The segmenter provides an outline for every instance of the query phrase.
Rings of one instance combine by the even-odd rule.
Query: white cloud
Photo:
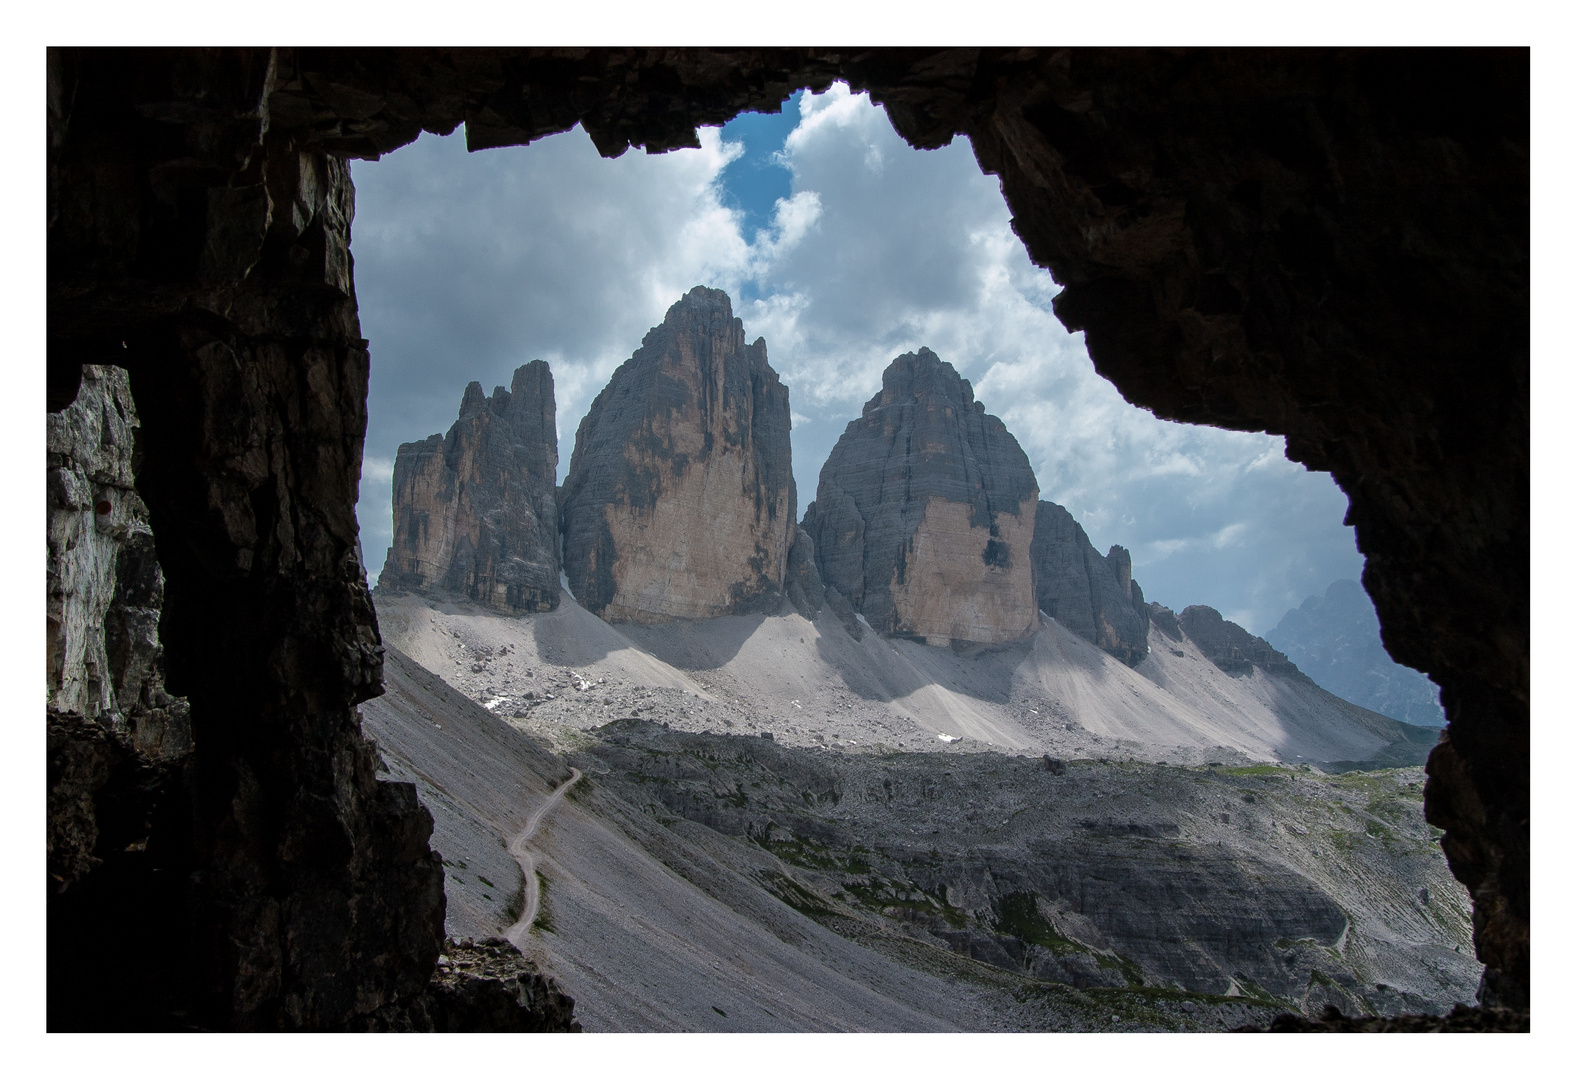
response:
[[[373,482],[387,484],[392,483],[394,460],[390,458],[365,455],[362,464],[362,476],[363,482]]]

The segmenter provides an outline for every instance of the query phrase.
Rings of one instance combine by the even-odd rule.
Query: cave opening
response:
[[[406,1007],[423,994],[442,938],[442,872],[425,844],[426,817],[409,785],[379,784],[353,709],[381,689],[378,632],[356,550],[355,495],[366,422],[367,349],[358,333],[349,262],[349,158],[368,158],[465,122],[470,146],[499,147],[583,124],[600,153],[693,145],[695,129],[843,77],[881,102],[906,142],[930,148],[967,133],[981,165],[998,176],[1028,255],[1067,285],[1055,308],[1061,323],[1085,332],[1095,366],[1137,403],[1176,420],[1285,433],[1289,457],[1333,474],[1345,492],[1389,650],[1439,681],[1450,729],[1431,757],[1426,804],[1456,876],[1471,889],[1484,1004],[1528,1007],[1527,51],[1478,49],[1454,56],[1447,81],[1433,54],[1354,50],[1159,53],[1121,50],[738,50],[721,69],[708,51],[125,50],[49,50],[50,163],[49,376],[52,409],[74,397],[84,363],[124,365],[145,431],[137,477],[168,582],[162,622],[170,690],[191,701],[189,941],[200,1022],[219,1028],[334,1027]],[[90,808],[103,786],[88,769],[67,801]],[[83,741],[66,730],[51,769]],[[1494,379],[1479,378],[1481,357],[1502,357]]]

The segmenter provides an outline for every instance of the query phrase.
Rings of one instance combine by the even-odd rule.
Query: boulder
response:
[[[813,540],[818,568],[829,591],[835,590],[879,632],[937,643],[1009,641],[1023,636],[1037,624],[1031,553],[1038,488],[1028,458],[1002,422],[975,400],[971,384],[927,348],[896,358],[884,373],[882,389],[846,429],[821,472],[816,501],[808,507],[803,525]]]
[[[476,381],[466,386],[457,420],[447,434],[399,446],[393,476],[393,539],[379,583],[380,589],[465,599],[505,613],[552,611],[558,606],[560,589],[555,479],[558,461],[554,389],[550,366],[538,359],[515,370],[510,391],[498,386],[489,398]]]
[[[768,362],[764,339],[748,344],[725,292],[697,286],[672,306],[630,359],[617,369],[580,424],[562,495],[563,566],[572,592],[581,605],[609,621],[661,622],[675,617],[698,618],[780,609],[788,553],[794,536],[796,497],[791,465],[788,391]]]
[[[1132,579],[1130,552],[1115,544],[1104,557],[1099,554],[1068,510],[1056,504],[1041,500],[1038,504],[1031,556],[1035,573],[1037,601],[1041,610],[1078,635],[1132,667],[1147,657],[1150,611],[1138,582]]]

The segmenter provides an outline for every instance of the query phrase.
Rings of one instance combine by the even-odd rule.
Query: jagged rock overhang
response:
[[[1525,1004],[1528,966],[1528,50],[598,49],[258,49],[246,50],[50,50],[49,404],[70,400],[80,362],[126,363],[155,444],[146,472],[160,551],[176,595],[196,596],[234,551],[203,519],[202,489],[276,527],[295,485],[325,505],[314,565],[279,562],[263,621],[300,644],[311,689],[279,704],[300,721],[376,692],[375,629],[363,582],[336,582],[333,566],[354,544],[353,500],[365,406],[365,366],[343,248],[349,189],[342,158],[379,156],[417,137],[465,125],[472,149],[522,143],[581,123],[604,154],[695,145],[694,129],[840,79],[873,94],[911,145],[934,148],[967,133],[984,170],[998,176],[1029,255],[1066,286],[1057,310],[1069,328],[1085,330],[1092,359],[1131,401],[1169,418],[1287,435],[1290,457],[1333,474],[1345,491],[1389,651],[1440,683],[1451,728],[1434,761],[1428,803],[1456,872],[1474,892],[1490,999]],[[210,451],[195,431],[157,445],[158,429],[215,411],[192,394],[218,371],[215,349],[258,358],[281,318],[297,319],[300,348],[266,356],[286,387],[294,369],[335,387],[317,415],[308,396],[283,401],[339,443],[315,480],[298,475],[258,502],[259,480],[199,480],[194,462]],[[215,594],[168,646],[172,671],[196,666],[189,650],[240,597]],[[233,387],[221,413],[265,419],[276,401],[256,387]],[[233,645],[267,654],[262,639]]]

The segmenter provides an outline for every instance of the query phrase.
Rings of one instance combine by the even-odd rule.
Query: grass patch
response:
[[[524,910],[525,898],[525,879],[521,875],[520,882],[505,905],[505,914],[511,926],[518,922]]]
[[[957,930],[966,926],[969,920],[965,912],[947,903],[944,897],[938,897],[910,883],[901,884],[872,874],[863,880],[847,880],[842,886],[860,905],[886,916],[892,915],[895,909],[943,920]]]
[[[771,828],[770,824],[766,836],[753,838],[757,844],[783,861],[801,867],[825,871],[836,871],[843,868],[826,846],[796,835],[789,839],[774,839],[770,836]]]
[[[771,871],[764,871],[761,876],[763,887],[776,898],[799,913],[819,922],[823,918],[835,917],[838,913],[826,905],[824,898],[804,887],[788,876]]]
[[[795,866],[826,872],[840,872],[860,877],[870,875],[871,867],[865,856],[870,853],[865,848],[857,848],[850,852],[840,852],[816,841],[794,834],[788,839],[773,839],[770,824],[766,836],[751,836],[752,841],[781,860]]]
[[[1265,764],[1224,768],[1219,771],[1224,775],[1239,776],[1272,776],[1284,779],[1290,777],[1290,770],[1275,765]]]
[[[538,911],[531,925],[531,929],[540,932],[553,932],[555,928],[552,920],[549,902],[549,880],[538,870],[536,876],[539,889],[539,898]],[[522,887],[522,910],[523,908],[523,885]],[[514,916],[518,919],[519,912]]]
[[[1037,894],[1029,892],[1017,892],[1002,897],[998,905],[996,928],[998,932],[1012,936],[1025,943],[1036,945],[1058,955],[1089,951],[1086,947],[1059,934],[1053,925],[1039,913]]]

